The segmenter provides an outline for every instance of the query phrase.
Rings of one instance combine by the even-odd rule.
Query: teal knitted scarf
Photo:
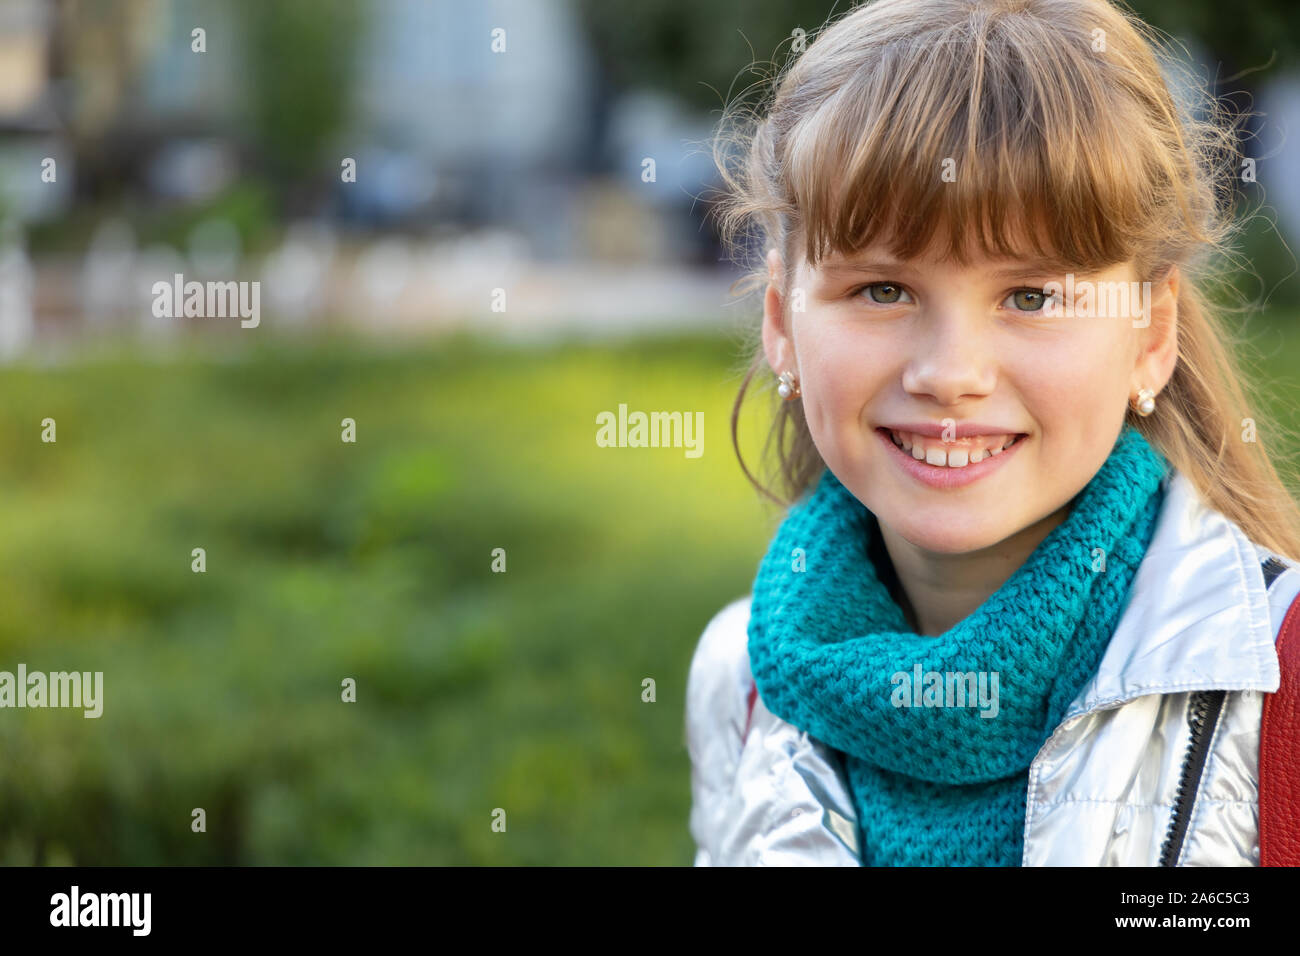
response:
[[[771,712],[840,752],[859,819],[859,844],[865,865],[1020,865],[1022,853],[1029,765],[1099,663],[1127,601],[1131,582],[1149,544],[1163,498],[1160,485],[1169,463],[1127,422],[1102,467],[1074,500],[1068,518],[1050,532],[1021,567],[978,609],[941,636],[916,635],[884,585],[870,557],[879,528],[870,512],[827,470],[811,495],[791,509],[761,563],[753,588],[748,644],[753,674],[763,702]]]

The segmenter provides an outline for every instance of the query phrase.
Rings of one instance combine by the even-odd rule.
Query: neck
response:
[[[1021,567],[1050,532],[1068,518],[1073,500],[1060,509],[994,545],[974,551],[955,554],[933,552],[912,544],[882,522],[877,523],[896,583],[890,589],[916,633],[923,636],[943,635],[973,613],[986,601]]]

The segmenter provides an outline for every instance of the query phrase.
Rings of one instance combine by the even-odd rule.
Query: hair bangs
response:
[[[1035,259],[1081,269],[1098,268],[1142,256],[1145,238],[1158,227],[1158,198],[1171,175],[1144,157],[1158,155],[1140,118],[1106,95],[1095,74],[1106,69],[1084,36],[1049,35],[1043,22],[994,20],[949,26],[937,34],[891,44],[811,114],[792,139],[787,172],[802,218],[805,259],[814,265],[828,254],[850,255],[877,243],[900,259],[927,253],[968,264],[974,257]]]

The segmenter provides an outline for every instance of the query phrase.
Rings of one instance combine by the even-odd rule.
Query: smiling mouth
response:
[[[918,462],[939,468],[960,469],[1001,454],[1028,436],[1025,432],[1014,435],[997,444],[969,443],[933,443],[923,446],[913,438],[910,442],[901,438],[890,429],[876,428],[901,451],[909,455]]]

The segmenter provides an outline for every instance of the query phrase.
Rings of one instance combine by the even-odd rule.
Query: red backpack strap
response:
[[[1262,713],[1259,765],[1259,827],[1260,861],[1262,866],[1300,866],[1300,595],[1296,596],[1284,618],[1276,643],[1282,680],[1277,692],[1265,696]]]

